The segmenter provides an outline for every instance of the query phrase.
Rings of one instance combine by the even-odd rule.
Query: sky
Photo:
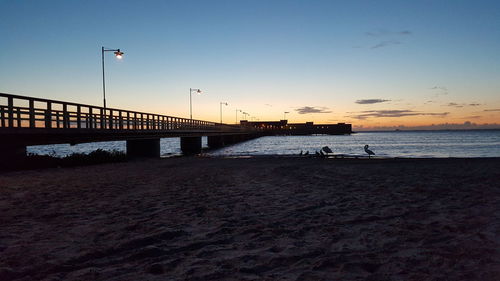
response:
[[[223,107],[223,122],[234,123],[243,116],[240,111],[249,113],[249,120],[277,120],[285,118],[292,122],[336,123],[341,122],[351,123],[358,129],[453,127],[491,128],[500,125],[500,1],[423,0],[419,1],[299,1],[259,0],[165,1],[48,0],[44,1],[0,0],[0,92],[97,105],[103,104],[101,47],[124,51],[123,60],[117,60],[110,51],[105,54],[107,107],[112,107],[189,118],[189,88],[199,88],[204,92],[192,96],[193,118],[218,122],[220,118],[220,102],[228,102]]]

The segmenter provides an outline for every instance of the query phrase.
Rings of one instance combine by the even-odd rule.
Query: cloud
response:
[[[453,102],[451,102],[444,106],[456,107],[457,108],[461,108],[467,106],[480,106],[481,104],[476,103],[464,104],[466,103],[460,104]]]
[[[412,34],[412,32],[408,30],[397,31],[397,32],[385,30],[374,30],[376,31],[371,31],[365,32],[365,35],[373,37],[391,36],[398,35],[406,36]]]
[[[428,89],[438,91],[440,92],[436,93],[436,96],[443,95],[447,95],[448,93],[448,89],[446,87],[442,86],[435,86]]]
[[[398,45],[402,43],[399,41],[392,40],[390,41],[383,41],[377,44],[372,46],[371,49],[375,49],[385,47],[392,45]]]
[[[360,99],[362,100],[358,100],[354,103],[361,104],[370,104],[381,103],[390,101],[391,100],[379,99]]]
[[[483,117],[479,115],[474,115],[472,116],[468,116],[461,118],[464,119],[477,119]]]
[[[394,126],[380,126],[372,127],[354,126],[355,130],[365,131],[369,130],[392,131],[396,129],[401,130],[451,130],[474,129],[500,129],[500,124],[495,123],[489,124],[488,123],[482,124],[478,124],[468,121],[461,123],[448,123],[436,124],[420,126],[406,126],[402,125]]]
[[[500,107],[499,109],[486,109],[483,111],[488,112],[493,112],[500,111]]]
[[[440,90],[447,91],[447,88],[443,86],[436,86],[429,88],[432,90]]]
[[[320,113],[329,113],[333,112],[327,109],[329,108],[323,107],[318,107],[305,106],[295,109],[298,113],[299,114]]]
[[[410,116],[437,116],[442,117],[447,116],[450,112],[435,113],[431,113],[419,112],[411,110],[372,110],[368,111],[362,111],[355,115],[347,116],[356,119],[363,120],[369,118],[396,118]]]

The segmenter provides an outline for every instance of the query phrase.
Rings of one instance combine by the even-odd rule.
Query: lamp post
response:
[[[104,53],[107,52],[114,52],[116,58],[118,59],[122,59],[124,53],[119,50],[121,49],[110,49],[103,47],[101,49],[102,64],[102,68],[103,86],[103,105],[105,112],[106,110],[106,104],[105,85],[105,66]]]
[[[290,113],[288,112],[284,112],[284,116],[283,120],[286,120],[286,114]]]
[[[201,94],[203,92],[199,89],[194,89],[190,88],[189,95],[190,93],[190,117],[191,121],[193,119],[192,116],[192,95],[193,91],[197,93],[197,94]]]
[[[248,119],[249,114],[246,112],[242,112],[242,113],[245,117],[244,116],[245,120],[249,120]]]
[[[238,117],[238,112],[242,112],[242,110],[238,109],[236,109],[236,124],[238,124],[238,118],[237,115]]]
[[[220,102],[220,124],[224,123],[222,121],[222,105],[224,105],[228,106],[228,103],[226,102]]]

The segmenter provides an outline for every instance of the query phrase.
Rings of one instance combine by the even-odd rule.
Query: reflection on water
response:
[[[364,132],[351,135],[335,136],[318,135],[314,136],[275,136],[263,137],[208,153],[215,156],[234,155],[289,155],[298,154],[302,151],[308,151],[313,154],[324,146],[329,146],[335,154],[341,154],[353,156],[366,156],[364,145],[369,144],[371,150],[375,152],[376,156],[389,157],[500,157],[500,130],[491,131],[439,131],[399,132]]]
[[[395,132],[364,132],[351,135],[339,136],[320,135],[310,136],[273,136],[263,137],[209,152],[208,155],[220,156],[271,155],[291,155],[298,154],[302,151],[308,151],[313,154],[324,146],[329,146],[335,154],[341,154],[353,156],[365,156],[364,145],[369,144],[371,149],[379,156],[386,157],[500,157],[500,130],[492,130],[488,131],[441,131]],[[125,151],[125,142],[120,140],[115,142],[105,142],[81,144],[71,146],[67,144],[59,145],[32,146],[27,148],[29,153],[44,154],[53,154],[57,156],[63,156],[73,153],[87,153],[97,149]],[[166,138],[161,140],[161,156],[181,155],[179,138]],[[204,147],[207,147],[207,139],[205,136],[202,142]]]

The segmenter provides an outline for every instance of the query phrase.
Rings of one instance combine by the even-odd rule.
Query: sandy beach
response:
[[[266,158],[234,159],[186,157],[66,168],[0,173],[0,280],[500,280],[500,159],[370,159]]]

